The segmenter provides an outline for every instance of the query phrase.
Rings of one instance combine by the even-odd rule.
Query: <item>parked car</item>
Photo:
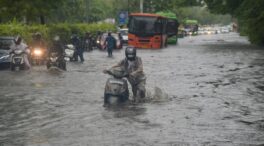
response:
[[[99,43],[100,44],[100,48],[103,50],[107,49],[106,48],[106,42],[105,42],[108,35],[108,33],[103,33],[101,39]],[[120,40],[118,36],[118,34],[114,33],[110,34],[116,39],[116,49],[122,49],[121,41]]]
[[[14,37],[0,37],[0,65],[3,66],[9,66],[11,61],[11,58],[9,52],[10,47],[14,42]]]
[[[229,29],[226,27],[222,27],[221,30],[222,33],[229,33]]]
[[[123,43],[126,43],[127,45],[128,41],[128,29],[120,29],[119,31],[123,38]]]
[[[206,33],[204,29],[199,29],[198,32],[199,35],[202,35]]]

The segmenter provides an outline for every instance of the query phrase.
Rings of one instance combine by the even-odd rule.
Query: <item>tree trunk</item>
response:
[[[40,22],[43,26],[45,23],[45,17],[42,15],[40,15]]]

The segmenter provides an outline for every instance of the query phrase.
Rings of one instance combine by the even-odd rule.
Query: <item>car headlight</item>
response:
[[[10,55],[5,55],[1,57],[0,58],[1,59],[8,59]]]

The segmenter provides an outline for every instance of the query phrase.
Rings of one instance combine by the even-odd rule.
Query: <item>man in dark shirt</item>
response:
[[[109,32],[107,37],[106,40],[106,48],[108,53],[108,57],[112,57],[112,52],[114,48],[115,50],[116,44],[116,39],[112,36],[110,32]]]

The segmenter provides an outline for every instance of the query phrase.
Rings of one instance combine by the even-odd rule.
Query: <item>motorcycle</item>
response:
[[[107,105],[113,105],[117,104],[124,103],[129,100],[129,93],[128,84],[126,79],[123,78],[128,76],[128,74],[126,72],[121,69],[116,68],[112,68],[114,69],[106,70],[103,72],[112,76],[112,77],[108,79],[105,86],[104,97],[104,104]]]
[[[74,61],[74,56],[77,52],[77,51],[74,45],[70,44],[69,44],[65,46],[65,57],[70,59],[68,60],[70,61]]]
[[[101,36],[93,36],[91,40],[91,48],[94,49],[101,49]]]
[[[48,70],[49,69],[52,67],[59,68],[63,70],[66,70],[66,60],[65,62],[64,57],[60,56],[59,56],[57,52],[52,52],[48,60],[46,65]]]
[[[34,47],[31,52],[31,60],[32,64],[37,65],[41,65],[45,63],[46,59],[46,52],[43,48],[35,47]]]
[[[22,50],[15,50],[10,53],[11,55],[11,60],[10,67],[11,71],[15,71],[16,69],[16,71],[20,70],[24,70],[25,68],[25,64],[24,55],[25,55],[28,53]]]

